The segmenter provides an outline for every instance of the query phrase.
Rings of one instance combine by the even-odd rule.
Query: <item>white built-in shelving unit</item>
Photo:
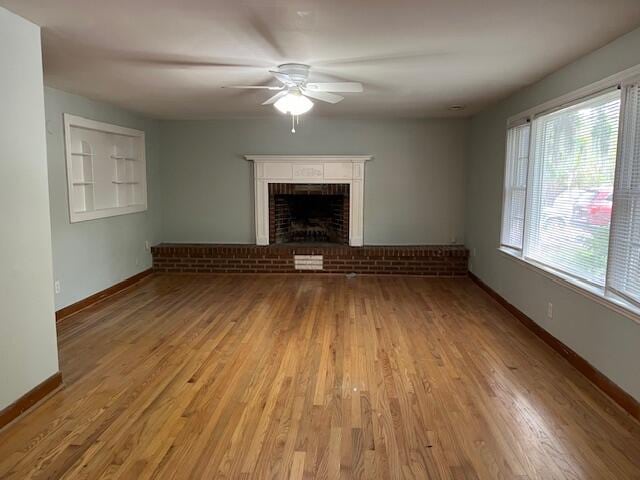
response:
[[[92,120],[68,114],[64,114],[64,120],[70,219],[71,223],[143,211],[147,209],[147,193],[145,147],[145,133],[141,131]]]

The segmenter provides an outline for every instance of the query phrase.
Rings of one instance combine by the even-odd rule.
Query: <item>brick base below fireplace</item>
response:
[[[310,246],[274,245],[268,246],[205,244],[161,244],[152,248],[154,271],[166,273],[323,273],[393,274],[444,277],[467,276],[468,252],[464,246],[374,246],[357,247],[337,246]],[[323,255],[323,270],[295,270],[294,265],[294,255]]]

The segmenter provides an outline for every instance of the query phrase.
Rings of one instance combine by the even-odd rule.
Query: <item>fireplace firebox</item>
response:
[[[331,243],[349,245],[349,184],[308,184],[286,183],[269,183],[269,240],[271,244],[290,243]]]

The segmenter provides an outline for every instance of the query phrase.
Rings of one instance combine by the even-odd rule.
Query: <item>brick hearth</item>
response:
[[[390,274],[415,275],[442,277],[467,276],[468,250],[462,246],[367,246],[363,247],[331,246],[327,247],[278,245],[263,246],[245,245],[202,244],[162,244],[152,247],[154,271],[168,273],[329,273]],[[294,255],[323,255],[323,269],[319,271],[302,271],[294,269]]]

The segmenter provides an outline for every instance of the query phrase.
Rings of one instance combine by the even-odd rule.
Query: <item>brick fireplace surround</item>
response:
[[[162,244],[152,247],[154,271],[164,273],[206,274],[211,273],[325,273],[344,274],[348,273],[396,275],[415,275],[435,277],[455,277],[467,275],[468,250],[462,246],[369,246],[359,247],[337,246],[289,246],[285,244],[279,244],[267,246],[245,245],[201,244]],[[323,255],[323,270],[295,270],[294,255]]]

